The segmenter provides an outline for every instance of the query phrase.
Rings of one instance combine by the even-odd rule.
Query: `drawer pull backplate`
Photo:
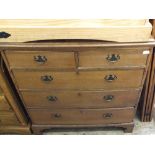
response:
[[[111,82],[117,79],[117,76],[115,75],[109,74],[111,75],[106,75],[105,78],[106,81]]]
[[[106,59],[110,62],[117,62],[120,58],[121,57],[117,54],[110,54],[112,55],[108,55]]]
[[[4,32],[0,32],[0,38],[7,38],[11,36],[11,34]]]
[[[102,116],[107,119],[112,117],[112,113],[107,113]]]
[[[41,76],[41,80],[45,82],[49,82],[53,80],[53,77],[48,75],[44,75],[46,76]]]
[[[57,97],[55,96],[47,96],[48,101],[53,101],[51,102],[56,101],[57,101]]]
[[[58,113],[54,113],[56,114],[52,115],[52,118],[54,115],[54,118],[61,118],[62,116],[62,115]]]
[[[39,64],[45,64],[43,63],[47,62],[47,58],[44,56],[37,55],[39,56],[34,56],[34,61],[35,61]]]
[[[112,101],[114,98],[114,96],[112,95],[106,95],[105,97],[104,95],[104,100],[108,102]]]

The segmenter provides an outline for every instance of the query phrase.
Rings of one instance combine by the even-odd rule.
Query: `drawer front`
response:
[[[6,100],[4,96],[0,96],[0,111],[4,111],[2,110],[6,111],[11,110],[11,109],[10,105],[9,105],[7,100]]]
[[[0,125],[18,125],[19,123],[19,122],[16,117],[14,113],[12,112],[2,112],[4,113],[0,113]]]
[[[75,68],[74,53],[72,52],[59,52],[41,51],[36,51],[38,52],[32,51],[6,51],[5,54],[11,68],[39,68],[37,69],[46,68]]]
[[[133,87],[140,87],[142,83],[143,72],[143,68],[138,70],[127,70],[129,71],[121,70],[101,71],[87,71],[81,72],[78,74],[74,72],[63,72],[35,71],[31,71],[13,70],[14,75],[16,79],[19,89],[84,89],[88,90],[93,89],[105,89],[103,90],[110,89],[124,88]]]
[[[79,52],[79,66],[82,67],[96,67],[100,68],[109,67],[126,67],[139,66],[143,66],[145,67],[147,61],[148,53],[149,55],[149,50],[143,49],[119,49],[111,48],[109,49],[100,49],[87,51]]]
[[[0,95],[3,95],[3,92],[1,88],[0,89]]]
[[[25,104],[27,108],[113,108],[128,107],[135,106],[138,100],[140,91],[138,90],[133,90],[131,91],[61,91],[41,92],[22,92],[23,99]]]
[[[38,110],[40,109],[33,110],[29,109],[28,111],[32,120],[33,125],[34,124],[43,125],[64,125],[62,124],[67,125],[73,124],[76,125],[80,125],[99,124],[104,124],[123,123],[132,122],[132,121],[134,117],[134,108],[126,108],[122,109],[70,109],[72,110],[67,109],[63,109],[47,110]]]

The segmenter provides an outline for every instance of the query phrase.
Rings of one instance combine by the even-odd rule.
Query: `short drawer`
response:
[[[49,91],[40,92],[36,91],[21,92],[23,97],[24,102],[27,108],[52,108],[50,109],[57,108],[111,108],[130,107],[134,106],[137,104],[139,97],[140,90],[130,90],[126,91]]]
[[[106,90],[107,89],[128,88],[128,87],[135,88],[142,86],[143,69],[138,69],[140,70],[119,70],[99,71],[82,71],[78,74],[74,72],[62,72],[42,71],[29,71],[17,70],[13,70],[13,73],[16,79],[19,89],[84,89],[88,90],[93,89],[102,89]]]
[[[44,68],[75,68],[74,52],[66,52],[48,51],[6,51],[5,54],[7,59],[10,66],[10,68],[35,68],[39,69]]]
[[[11,108],[8,102],[4,96],[3,95],[1,96],[0,94],[0,111],[6,111],[11,110]]]
[[[79,52],[79,65],[80,67],[95,68],[103,68],[110,67],[108,68],[119,67],[129,67],[138,66],[145,67],[147,61],[148,53],[149,55],[149,50],[147,49],[126,49],[108,48],[101,48],[97,49],[92,49],[85,51],[83,51]]]
[[[43,109],[41,110],[37,109],[33,110],[29,109],[28,111],[29,113],[33,124],[44,125],[71,125],[69,124],[79,125],[100,124],[106,124],[121,123],[125,123],[132,122],[134,117],[134,108],[124,108],[120,109],[61,109],[47,110]]]
[[[4,112],[2,113],[1,111],[0,116],[0,125],[18,125],[19,124],[19,120],[18,122],[17,118],[13,112]]]

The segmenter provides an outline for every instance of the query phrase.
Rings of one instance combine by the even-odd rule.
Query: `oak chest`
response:
[[[133,121],[136,113],[137,106],[143,85],[152,50],[151,44],[143,43],[111,43],[92,41],[55,41],[57,42],[39,43],[40,42],[32,43],[8,44],[7,46],[3,47],[2,54],[9,71],[17,89],[27,111],[32,122],[32,128],[35,134],[45,130],[57,127],[106,127],[111,126],[124,128],[126,132],[131,132],[134,125]]]
[[[16,95],[12,88],[11,82],[5,68],[4,63],[0,54],[0,134],[30,134],[31,132],[29,124],[23,109],[19,103],[18,97]]]
[[[133,121],[146,75],[154,43],[150,41],[150,35],[152,30],[152,26],[147,19],[135,20],[108,20],[104,19],[84,20],[73,19],[67,20],[58,20],[51,19],[49,20],[0,20],[0,49],[7,68],[30,119],[32,123],[32,128],[34,133],[39,133],[45,130],[57,127],[105,127],[112,126],[124,128],[126,132],[131,132],[134,125]]]

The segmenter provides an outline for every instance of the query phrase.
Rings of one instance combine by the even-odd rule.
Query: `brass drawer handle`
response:
[[[49,82],[53,80],[53,77],[48,75],[43,75],[45,76],[41,76],[41,80],[45,82]]]
[[[105,58],[110,62],[117,62],[120,58],[121,57],[117,54],[112,54],[110,55],[109,55]]]
[[[107,119],[108,119],[112,117],[112,113],[107,113],[102,116]]]
[[[114,98],[114,96],[112,95],[106,95],[105,97],[104,95],[104,100],[108,102],[112,101]]]
[[[53,102],[58,100],[56,96],[47,96],[48,101],[49,101]]]
[[[107,82],[111,82],[117,79],[117,76],[115,75],[109,74],[111,75],[107,75],[106,74],[105,79]]]
[[[55,119],[56,118],[61,118],[63,116],[61,114],[57,113],[53,115]]]
[[[37,55],[39,56],[34,56],[34,61],[35,61],[39,64],[45,64],[43,63],[47,62],[47,58],[44,56]]]
[[[6,32],[0,32],[0,38],[7,38],[11,36],[12,35]]]

